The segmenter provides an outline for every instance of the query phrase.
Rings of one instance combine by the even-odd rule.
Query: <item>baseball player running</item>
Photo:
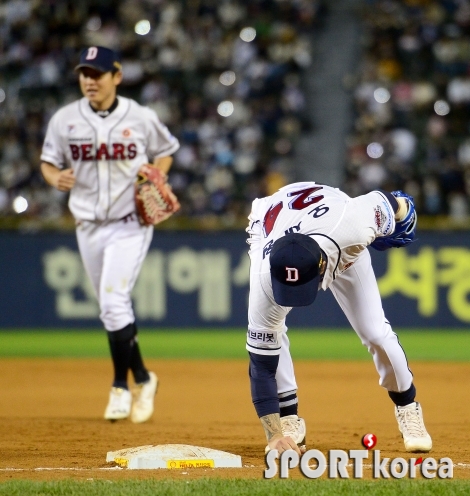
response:
[[[150,162],[167,174],[172,164],[172,155],[179,147],[179,142],[159,120],[154,112],[130,99],[117,96],[117,87],[122,81],[121,64],[117,53],[105,47],[93,46],[82,51],[78,67],[80,89],[84,97],[62,108],[53,115],[48,126],[41,156],[41,171],[46,181],[60,191],[70,191],[69,207],[76,221],[76,232],[80,253],[87,273],[91,280],[99,302],[101,320],[107,333],[114,369],[114,378],[103,418],[113,421],[130,417],[132,422],[139,423],[150,419],[154,409],[154,398],[157,387],[157,376],[145,368],[137,340],[137,330],[131,299],[131,293],[152,239],[153,226],[141,225],[137,219],[134,195],[134,184],[140,165]],[[136,384],[133,396],[129,390],[127,376],[130,368]]]
[[[400,191],[392,192],[375,191],[352,199],[338,189],[312,182],[305,182],[288,185],[269,197],[254,200],[248,226],[251,265],[247,344],[250,360],[249,371],[252,400],[265,432],[268,443],[266,449],[305,451],[306,428],[304,419],[298,417],[297,387],[287,334],[286,317],[293,307],[310,305],[315,299],[318,289],[330,289],[358,336],[371,354],[380,378],[379,384],[385,388],[395,405],[395,415],[408,452],[429,452],[432,447],[432,441],[424,426],[421,405],[415,401],[416,391],[404,351],[384,313],[369,253],[366,247],[370,245],[379,250],[406,245],[414,240],[417,218],[412,198]]]

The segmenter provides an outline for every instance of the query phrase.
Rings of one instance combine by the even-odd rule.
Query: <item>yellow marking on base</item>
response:
[[[178,469],[199,468],[215,468],[214,460],[206,460],[199,459],[195,460],[167,460],[167,469]]]
[[[115,458],[114,461],[116,464],[123,468],[127,468],[128,466],[129,460],[128,460],[124,458]]]

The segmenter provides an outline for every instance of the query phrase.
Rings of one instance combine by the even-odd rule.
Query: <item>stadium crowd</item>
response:
[[[363,6],[364,34],[364,55],[356,79],[347,82],[354,95],[355,109],[355,125],[348,142],[345,189],[353,196],[374,188],[403,189],[415,197],[419,212],[432,216],[446,215],[453,223],[465,222],[469,216],[470,169],[470,2],[466,0],[367,0]]]
[[[176,154],[169,181],[183,206],[179,217],[202,221],[205,225],[230,226],[245,220],[253,198],[271,193],[291,179],[295,141],[308,122],[304,114],[305,96],[301,89],[299,75],[311,62],[311,29],[320,22],[322,6],[319,0],[124,0],[117,2],[110,0],[5,0],[0,6],[0,219],[10,218],[15,212],[32,222],[61,224],[68,216],[65,195],[47,186],[38,171],[40,153],[46,126],[52,114],[61,106],[80,96],[74,67],[83,46],[102,45],[119,50],[123,60],[123,83],[120,93],[156,110],[160,118],[180,140],[181,148]]]
[[[32,225],[68,225],[67,196],[46,186],[38,170],[39,157],[46,126],[52,114],[61,106],[80,96],[74,67],[83,46],[106,45],[122,53],[124,78],[121,93],[155,109],[181,143],[169,179],[183,206],[178,218],[211,227],[243,225],[253,197],[269,194],[294,178],[295,145],[301,131],[309,127],[301,81],[302,72],[310,65],[312,54],[312,30],[321,25],[327,3],[320,0],[82,0],[5,0],[0,6],[0,224],[9,219],[28,219]],[[352,91],[355,108],[355,126],[348,138],[343,189],[354,196],[378,187],[405,190],[415,197],[419,213],[434,217],[448,214],[456,222],[469,220],[470,177],[470,0],[364,0],[362,4],[363,36],[363,56],[356,73],[344,81],[347,89]]]

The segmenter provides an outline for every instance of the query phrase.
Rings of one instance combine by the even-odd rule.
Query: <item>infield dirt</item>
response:
[[[0,364],[0,482],[15,479],[31,480],[88,479],[182,479],[203,477],[262,478],[264,468],[264,434],[251,404],[246,361],[188,360],[148,361],[148,366],[157,373],[160,380],[155,414],[149,422],[136,425],[127,420],[111,423],[102,418],[110,386],[111,361],[102,359],[1,359]],[[296,372],[299,389],[299,414],[307,420],[307,448],[316,448],[325,453],[331,449],[363,449],[360,438],[367,433],[375,433],[382,457],[402,457],[406,459],[416,455],[406,453],[397,426],[392,405],[385,390],[378,385],[378,377],[372,362],[323,362],[297,361]],[[433,439],[434,446],[430,456],[436,459],[449,456],[455,464],[454,479],[470,479],[470,395],[469,391],[470,363],[416,362],[412,367],[426,425]],[[132,470],[114,468],[105,462],[106,452],[148,444],[187,444],[217,449],[241,455],[243,464],[242,469]],[[302,477],[296,468],[290,474],[291,478]],[[370,470],[365,469],[365,478],[371,478]]]

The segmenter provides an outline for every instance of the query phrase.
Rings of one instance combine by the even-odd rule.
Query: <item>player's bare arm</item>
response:
[[[48,184],[54,187],[60,191],[66,192],[71,190],[75,184],[75,176],[73,170],[70,168],[61,170],[51,164],[46,162],[41,162],[41,171],[44,178]]]
[[[292,449],[301,455],[301,451],[293,440],[289,437],[285,437],[282,432],[280,417],[279,413],[273,413],[259,418],[264,429],[268,443],[269,448],[276,449],[281,453],[289,449]]]
[[[173,161],[173,157],[171,156],[165,156],[167,157],[162,157],[154,159],[153,165],[158,168],[163,172],[167,175],[171,167]]]

